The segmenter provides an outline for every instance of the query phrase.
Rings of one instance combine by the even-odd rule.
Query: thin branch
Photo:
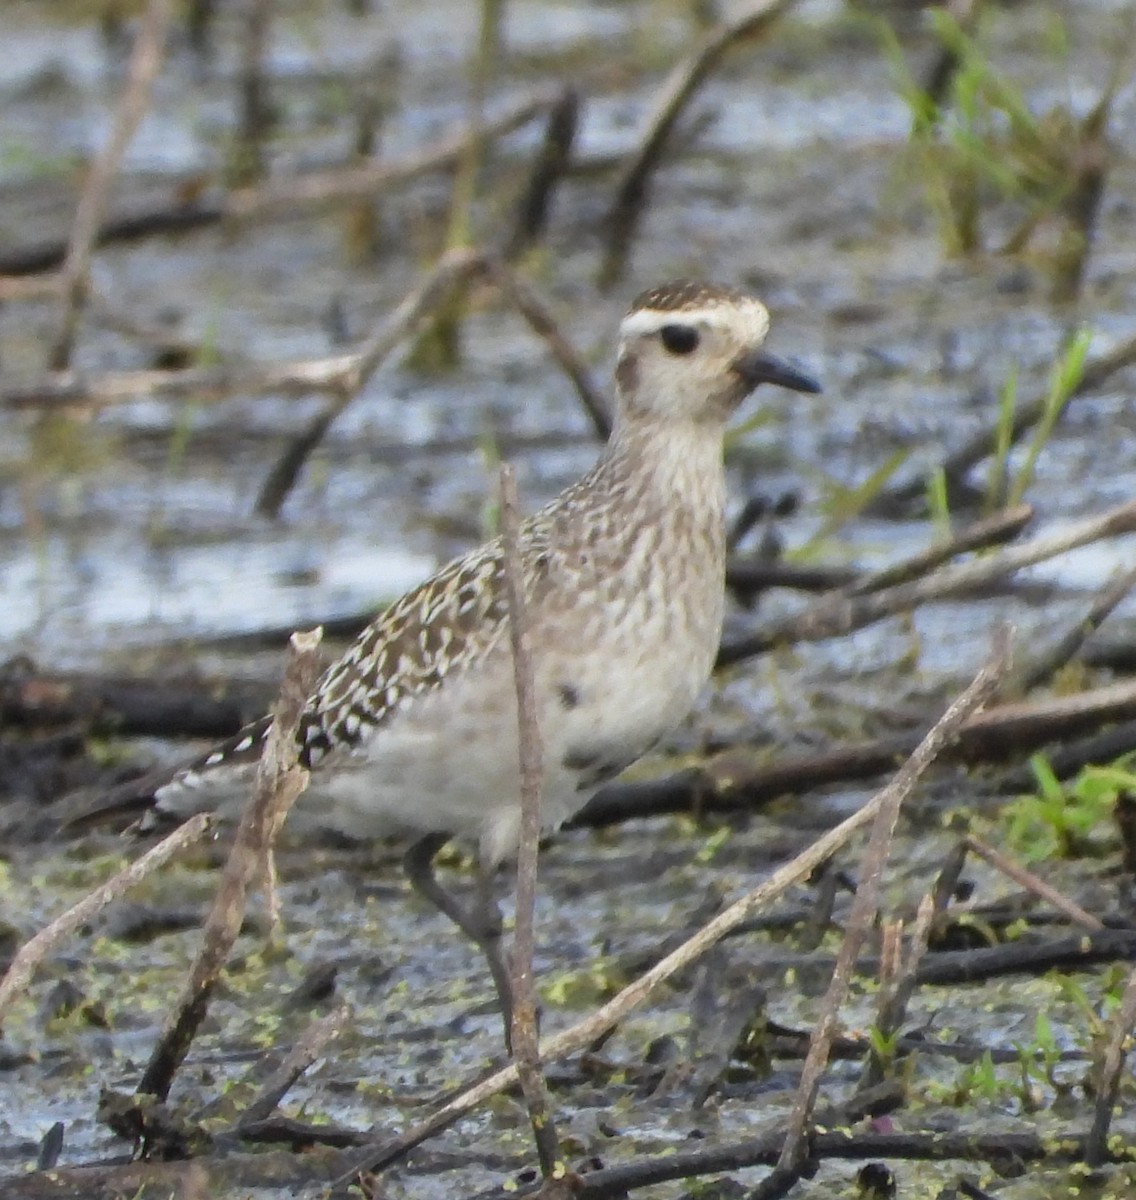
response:
[[[1035,511],[1032,505],[1023,503],[1002,510],[971,524],[945,540],[936,542],[907,558],[864,576],[846,588],[849,595],[863,595],[912,581],[962,554],[1010,541],[1032,520]]]
[[[1074,625],[1053,645],[1039,655],[1023,672],[1017,686],[1021,691],[1026,692],[1051,680],[1062,667],[1076,657],[1086,641],[1104,622],[1136,586],[1136,566],[1107,585],[1097,596],[1085,616]]]
[[[542,1174],[547,1181],[554,1178],[560,1156],[559,1142],[552,1114],[551,1098],[541,1065],[533,966],[534,944],[534,917],[541,815],[543,753],[534,680],[531,634],[525,602],[525,586],[519,544],[520,519],[515,473],[507,462],[500,467],[500,506],[502,543],[518,716],[521,821],[517,867],[515,923],[511,967],[512,1013],[511,1046],[534,1133]]]
[[[503,251],[505,260],[515,260],[539,240],[546,227],[553,193],[569,169],[579,120],[580,94],[576,87],[568,86],[550,110],[542,144],[532,168],[527,186],[518,208],[515,227]]]
[[[996,421],[969,437],[943,460],[941,468],[949,486],[961,482],[973,468],[992,454],[1000,442]],[[1077,385],[1070,394],[1070,401],[1097,390],[1117,372],[1136,363],[1136,336],[1086,364]],[[886,513],[894,511],[926,494],[926,479],[921,475],[884,489],[867,507],[866,513]],[[1015,445],[1044,415],[1048,401],[1044,395],[1015,409],[1011,425],[1009,446]],[[1063,417],[1069,413],[1071,403],[1062,410]]]
[[[13,1000],[28,986],[38,965],[66,938],[91,920],[105,907],[123,895],[156,871],[185,848],[201,840],[212,827],[212,820],[207,814],[198,814],[170,834],[140,858],[119,872],[53,921],[20,948],[0,982],[0,1022]]]
[[[1075,923],[1092,932],[1102,931],[1105,927],[1103,922],[1032,872],[1018,864],[973,834],[968,834],[964,841],[968,850],[984,860],[1000,872],[1057,909]]]
[[[217,200],[195,199],[107,219],[98,230],[96,244],[136,241],[153,235],[176,234],[233,221],[287,218],[329,206],[370,198],[432,172],[452,169],[470,138],[495,138],[511,133],[548,109],[560,94],[560,89],[541,88],[508,105],[501,114],[472,129],[464,121],[433,143],[401,159],[346,166],[270,181],[260,186],[239,189]],[[57,269],[66,255],[66,245],[56,240],[0,251],[0,298],[4,298],[13,278]],[[54,291],[58,286],[51,275],[35,290]],[[174,180],[170,190],[178,190]]]
[[[109,140],[92,165],[77,205],[66,257],[61,269],[61,308],[58,328],[49,356],[51,367],[57,371],[66,368],[70,361],[89,278],[91,259],[112,180],[118,171],[127,148],[150,103],[152,87],[162,60],[171,13],[170,0],[150,0],[140,26],[128,68],[128,82],[117,107]]]
[[[468,151],[469,145],[501,137],[525,125],[548,110],[561,96],[561,88],[542,87],[512,102],[498,116],[473,122],[463,121],[451,132],[416,153],[394,161],[350,165],[322,172],[312,172],[234,192],[225,203],[225,218],[236,220],[260,219],[265,216],[302,214],[327,205],[366,198],[434,171],[454,167]]]
[[[1110,1160],[1108,1143],[1111,1121],[1117,1106],[1121,1075],[1126,1059],[1125,1049],[1136,1022],[1136,969],[1130,975],[1121,1003],[1115,1014],[1098,1084],[1093,1121],[1085,1149],[1085,1161],[1089,1167],[1099,1167]]]
[[[674,812],[737,812],[784,795],[801,795],[820,786],[868,779],[888,771],[913,751],[923,733],[918,728],[868,741],[771,762],[740,747],[727,748],[699,765],[658,779],[606,785],[569,823],[569,827],[597,827]],[[1075,773],[1083,762],[1116,758],[1136,745],[1136,681],[1128,680],[1079,693],[1003,704],[973,716],[964,724],[954,745],[944,750],[943,759],[973,765],[1021,757],[1047,743],[1062,743],[1052,756],[1052,764],[1061,779]],[[1089,745],[1066,757],[1061,751],[1070,738],[1086,729],[1093,730],[1120,721],[1128,723],[1110,731],[1108,745]],[[1031,783],[1012,774],[998,783],[1003,790],[1020,791]]]
[[[778,17],[793,4],[795,0],[758,0],[737,17],[710,30],[695,49],[674,68],[662,88],[646,126],[646,131],[638,151],[626,165],[616,189],[616,195],[606,220],[604,257],[599,276],[599,286],[604,289],[614,284],[622,275],[647,197],[648,184],[676,124],[700,86],[714,70],[726,52],[738,42],[763,35]]]
[[[396,310],[376,327],[365,341],[351,354],[338,357],[339,371],[331,402],[309,422],[308,427],[293,439],[268,472],[255,503],[255,510],[259,515],[276,516],[310,455],[320,443],[334,421],[360,392],[372,375],[391,353],[410,336],[422,321],[444,303],[458,285],[484,267],[483,256],[471,250],[456,250],[445,253],[427,278],[402,301]]]
[[[848,919],[847,930],[812,1036],[778,1166],[788,1170],[799,1164],[806,1154],[805,1132],[815,1104],[819,1086],[838,1027],[839,1010],[844,1002],[859,953],[878,912],[882,877],[902,803],[945,746],[954,739],[964,722],[994,694],[1010,667],[1011,630],[1003,626],[996,635],[991,656],[964,693],[954,701],[882,793],[861,867],[861,874]]]
[[[319,645],[323,631],[292,634],[290,656],[257,773],[254,789],[237,829],[212,909],[203,929],[201,946],[184,990],[165,1025],[136,1091],[165,1100],[176,1072],[189,1049],[238,933],[244,916],[248,887],[267,862],[268,853],[293,803],[307,785],[308,772],[296,763],[296,730],[319,669]]]
[[[294,1083],[323,1052],[327,1044],[339,1036],[350,1012],[345,1004],[312,1022],[302,1033],[276,1068],[262,1085],[234,1125],[234,1131],[241,1132],[256,1123],[268,1118]]]
[[[488,272],[533,331],[545,341],[557,362],[573,384],[597,435],[605,442],[610,436],[612,425],[609,403],[601,390],[595,384],[583,359],[560,329],[549,304],[539,293],[536,288],[500,259],[493,258],[486,261]]]
[[[720,648],[718,666],[724,666],[768,651],[779,645],[805,641],[817,641],[843,635],[897,613],[909,611],[928,601],[944,599],[999,579],[1018,570],[1097,541],[1136,532],[1136,500],[973,561],[949,566],[919,579],[861,597],[844,592],[822,598],[798,614],[772,623],[762,630]]]

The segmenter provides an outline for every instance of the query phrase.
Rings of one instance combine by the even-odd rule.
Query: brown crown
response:
[[[748,293],[740,289],[715,284],[686,280],[674,280],[645,291],[635,298],[629,311],[648,309],[662,311],[676,311],[696,309],[727,303],[735,303],[752,299]]]

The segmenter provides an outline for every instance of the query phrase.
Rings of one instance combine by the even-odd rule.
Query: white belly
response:
[[[478,841],[483,860],[491,865],[514,852],[519,830],[519,751],[512,663],[506,646],[480,664],[448,679],[442,687],[412,700],[354,751],[333,753],[321,762],[290,820],[294,828],[315,825],[359,838],[441,830]],[[687,715],[708,675],[717,638],[696,650],[683,639],[677,647],[660,625],[657,636],[646,636],[640,627],[631,652],[619,628],[570,652],[561,646],[535,655],[534,670],[539,712],[543,772],[542,825],[554,829],[580,809],[597,788],[647,751]]]

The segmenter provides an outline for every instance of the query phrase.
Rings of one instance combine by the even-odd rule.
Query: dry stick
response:
[[[308,772],[296,763],[296,733],[306,701],[318,674],[321,630],[294,633],[280,693],[258,767],[254,789],[237,828],[212,909],[204,926],[201,946],[182,995],[165,1025],[136,1091],[166,1099],[176,1071],[187,1053],[241,927],[249,885],[267,861],[268,853],[293,803],[307,785]]]
[[[534,914],[542,790],[542,745],[534,683],[531,632],[526,611],[523,567],[519,547],[519,508],[515,472],[509,463],[500,466],[500,510],[502,547],[518,715],[521,822],[517,866],[515,925],[511,963],[512,1015],[511,1046],[535,1138],[542,1174],[546,1180],[555,1177],[561,1149],[552,1116],[551,1100],[541,1065],[533,968],[534,942]]]
[[[0,302],[26,301],[57,298],[64,284],[58,273],[30,276],[0,275]]]
[[[950,46],[941,45],[926,72],[922,89],[934,104],[935,114],[932,120],[938,125],[942,107],[947,97],[947,93],[960,65],[960,57],[958,51]],[[945,9],[964,32],[969,32],[977,20],[982,0],[948,0]],[[917,114],[913,123],[912,135],[921,132],[923,118]]]
[[[52,370],[64,370],[70,361],[89,278],[91,257],[111,184],[136,129],[149,106],[152,86],[162,60],[171,11],[170,0],[150,0],[138,33],[128,67],[128,82],[116,110],[109,140],[92,165],[77,205],[66,257],[61,269],[61,307],[58,329],[49,356]]]
[[[647,124],[647,132],[638,151],[623,170],[606,222],[605,249],[598,282],[601,288],[611,287],[622,275],[639,218],[645,205],[649,177],[658,164],[674,126],[699,87],[714,69],[726,51],[736,42],[763,34],[778,16],[794,4],[794,0],[759,0],[732,21],[720,25],[706,34],[699,45],[674,68],[664,85]]]
[[[1130,975],[1121,1003],[1115,1015],[1098,1085],[1093,1122],[1086,1142],[1085,1161],[1092,1168],[1101,1166],[1110,1160],[1108,1145],[1109,1130],[1119,1091],[1121,1073],[1126,1060],[1125,1046],[1136,1023],[1136,969]]]
[[[882,1039],[890,1040],[898,1032],[917,982],[916,972],[927,950],[936,915],[935,896],[927,893],[920,902],[912,931],[908,953],[894,977],[881,987],[876,1006],[875,1027]],[[891,1065],[892,1052],[881,1053],[873,1044],[856,1090],[858,1096],[881,1084]]]
[[[576,88],[568,86],[550,110],[544,137],[518,210],[515,227],[502,252],[507,261],[516,259],[540,239],[547,224],[552,195],[569,168],[579,120],[580,96]]]
[[[935,542],[913,555],[878,570],[867,573],[852,567],[806,567],[777,560],[764,560],[759,557],[732,557],[727,565],[727,587],[746,596],[771,587],[784,587],[810,591],[838,591],[846,595],[863,595],[915,579],[959,555],[1010,540],[1033,518],[1033,506],[1021,504],[982,519],[944,540]]]
[[[1067,303],[1076,299],[1080,294],[1103,198],[1108,171],[1112,164],[1108,128],[1118,85],[1128,74],[1120,60],[1115,64],[1113,75],[1099,101],[1082,120],[1074,137],[1078,152],[1072,164],[1072,185],[1060,208],[1067,224],[1060,237],[1050,298],[1057,303]]]
[[[28,986],[38,965],[68,936],[94,918],[97,913],[152,874],[185,848],[202,839],[211,827],[212,821],[207,815],[199,813],[166,837],[135,862],[130,864],[54,920],[19,949],[0,981],[0,1020],[15,998]]]
[[[595,385],[585,361],[560,330],[548,303],[531,283],[521,278],[517,272],[499,259],[491,258],[485,262],[488,272],[535,333],[545,341],[559,365],[574,385],[586,412],[598,436],[605,442],[610,435],[612,426],[609,404],[602,391]]]
[[[1024,693],[1050,680],[1063,666],[1076,657],[1086,641],[1105,621],[1136,585],[1136,567],[1133,567],[1103,589],[1094,600],[1087,613],[1062,637],[1023,671],[1017,686]]]
[[[562,88],[542,87],[511,103],[496,117],[463,122],[454,130],[416,153],[395,161],[358,164],[320,172],[308,172],[294,177],[234,192],[224,204],[224,218],[237,220],[256,219],[279,214],[292,215],[327,205],[366,198],[436,170],[451,168],[462,158],[471,142],[484,143],[512,132],[548,110],[561,96]]]
[[[859,952],[878,911],[881,880],[902,803],[946,744],[953,740],[965,720],[994,694],[1010,667],[1011,629],[1005,625],[996,633],[991,656],[964,693],[954,701],[882,793],[861,867],[861,876],[850,910],[846,932],[813,1033],[778,1166],[789,1171],[799,1164],[807,1153],[805,1132],[814,1107],[821,1078],[838,1028],[838,1014],[848,989]]]
[[[974,467],[993,453],[998,443],[997,425],[993,424],[980,430],[947,456],[940,466],[948,484],[960,480]],[[1084,366],[1079,382],[1070,394],[1070,401],[1100,388],[1116,372],[1136,363],[1136,336]],[[926,491],[925,477],[921,475],[885,489],[866,507],[866,513],[891,511],[897,506],[922,497]],[[1009,445],[1014,446],[1025,433],[1035,425],[1045,413],[1048,398],[1043,396],[1015,409],[1011,425]],[[1062,418],[1068,413],[1070,405],[1066,404],[1062,411]]]
[[[482,270],[497,284],[533,329],[546,343],[576,389],[582,403],[598,434],[606,440],[611,428],[607,402],[591,378],[582,358],[559,329],[548,304],[537,291],[501,260],[472,248],[447,251],[430,277],[400,305],[399,309],[380,327],[358,353],[362,362],[345,374],[335,399],[313,418],[308,427],[292,441],[268,473],[254,508],[259,515],[276,516],[309,455],[318,445],[334,421],[386,357],[432,313],[441,308],[461,284]]]
[[[471,128],[465,122],[424,148],[401,159],[304,173],[290,179],[273,181],[254,188],[242,188],[219,200],[182,202],[175,205],[108,219],[95,235],[98,243],[132,241],[147,237],[210,227],[224,222],[290,216],[311,209],[373,197],[429,173],[452,168],[470,138],[490,139],[508,134],[547,110],[560,94],[560,89],[543,88],[514,101],[498,116]],[[17,278],[58,268],[67,253],[65,244],[53,242],[0,252],[0,298],[8,298],[8,289],[18,288]],[[35,285],[36,293],[58,289],[54,274]],[[20,291],[10,298],[22,298]]]
[[[1096,932],[1105,929],[1104,923],[1032,872],[1018,864],[984,841],[972,834],[968,834],[964,840],[968,850],[980,857],[996,869],[1064,914],[1073,922],[1092,932]]]
[[[505,265],[470,248],[446,252],[428,278],[364,344],[352,352],[290,362],[190,368],[184,370],[111,372],[90,380],[68,371],[26,387],[0,393],[0,409],[82,408],[95,409],[140,398],[171,399],[193,396],[197,403],[217,400],[237,392],[270,392],[300,396],[322,391],[336,398],[301,434],[273,469],[282,484],[288,473],[294,474],[343,406],[405,336],[412,325],[445,298],[446,289],[455,286],[462,277],[487,269],[533,330],[546,341],[556,360],[572,381],[597,432],[606,438],[610,425],[607,401],[592,380],[582,358],[561,333],[547,303],[534,288]],[[261,492],[271,500],[267,481]]]
[[[695,768],[687,768],[656,780],[609,785],[600,791],[571,822],[572,826],[598,827],[673,812],[751,810],[759,802],[787,795],[800,795],[823,785],[868,779],[890,770],[917,745],[922,733],[915,729],[866,742],[784,759],[769,764],[738,748],[726,749]],[[954,745],[944,751],[944,757],[971,765],[1017,757],[1044,744],[1110,723],[1136,719],[1136,680],[1127,681],[1072,695],[1004,704],[977,714],[963,725]],[[1083,762],[1113,758],[1132,749],[1134,731],[1127,725],[1112,732],[1110,744],[1090,757],[1091,746],[1083,748],[1067,767],[1058,753],[1053,754],[1054,768],[1069,775]],[[1021,790],[1030,782],[1003,784],[1003,790]]]
[[[1022,503],[992,514],[966,527],[945,540],[936,542],[907,558],[866,575],[844,588],[848,595],[863,595],[908,582],[925,575],[935,568],[964,553],[986,548],[1012,539],[1032,520],[1035,510],[1031,504]]]
[[[303,1032],[278,1066],[265,1081],[233,1127],[238,1132],[257,1122],[267,1119],[294,1083],[322,1053],[326,1045],[341,1033],[350,1011],[344,1003],[330,1013],[312,1022]]]
[[[274,0],[245,0],[241,36],[239,79],[240,104],[232,165],[235,178],[245,183],[264,175],[263,144],[272,122],[271,108],[265,75],[265,58]]]
[[[698,931],[584,1020],[541,1044],[541,1058],[547,1062],[580,1050],[608,1031],[646,1001],[662,983],[688,967],[734,929],[810,875],[846,844],[863,826],[874,820],[897,786],[893,782],[862,807],[705,924]],[[353,1160],[334,1186],[349,1183],[359,1171],[375,1170],[408,1151],[516,1081],[516,1066],[509,1064],[454,1097],[428,1117],[395,1138],[373,1143]],[[966,693],[953,704],[900,771],[896,781],[905,781],[908,790],[958,725],[999,682],[994,672],[1005,669],[1001,662],[984,667]]]
[[[920,579],[865,596],[852,596],[844,593],[822,598],[797,615],[768,624],[764,629],[721,648],[717,665],[722,666],[769,651],[779,645],[841,636],[892,615],[914,609],[925,602],[947,598],[1084,545],[1107,538],[1136,532],[1136,500],[974,561],[949,566]]]
[[[444,254],[427,278],[400,303],[396,310],[376,327],[365,341],[352,353],[338,358],[339,368],[333,399],[287,447],[270,469],[258,494],[254,511],[260,515],[276,517],[310,454],[319,444],[335,419],[359,393],[375,370],[416,328],[421,322],[451,295],[455,287],[483,267],[483,258],[477,251],[455,250]]]

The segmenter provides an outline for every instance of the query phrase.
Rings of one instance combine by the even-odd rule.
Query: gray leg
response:
[[[424,836],[410,846],[403,859],[404,870],[413,887],[444,914],[472,941],[480,948],[488,963],[503,1015],[506,1047],[510,1049],[513,1006],[511,981],[502,947],[502,919],[493,894],[492,879],[480,866],[474,904],[468,908],[460,904],[455,897],[438,882],[433,865],[434,856],[449,839],[446,834],[432,833]]]

